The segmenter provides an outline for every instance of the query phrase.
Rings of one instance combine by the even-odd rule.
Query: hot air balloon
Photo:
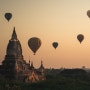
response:
[[[77,34],[77,39],[78,39],[80,43],[84,40],[84,35],[80,34],[78,36]]]
[[[36,37],[33,37],[28,40],[28,45],[30,49],[34,52],[34,56],[35,54],[40,47],[41,45],[41,40],[40,39]]]
[[[87,15],[90,19],[90,10],[87,11]]]
[[[53,42],[52,45],[55,49],[58,47],[58,42]]]
[[[10,13],[5,13],[5,17],[8,21],[12,18],[12,14]]]

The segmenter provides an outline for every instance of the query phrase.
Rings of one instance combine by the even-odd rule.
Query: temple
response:
[[[22,48],[20,42],[17,37],[16,31],[15,30],[15,26],[14,28],[11,39],[10,39],[8,44],[7,47],[5,58],[2,62],[2,65],[0,65],[0,76],[1,76],[8,80],[13,80],[27,82],[27,83],[29,82],[33,83],[31,82],[36,82],[41,80],[45,80],[45,69],[43,65],[43,63],[41,60],[41,66],[37,69],[35,69],[34,65],[33,67],[33,62],[26,63],[26,59],[25,61],[22,54]]]

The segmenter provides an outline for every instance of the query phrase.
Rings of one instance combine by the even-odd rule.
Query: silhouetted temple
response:
[[[33,63],[33,62],[26,63],[26,62],[23,57],[22,52],[22,48],[20,42],[17,37],[17,35],[15,29],[16,28],[14,28],[11,39],[10,39],[8,44],[7,47],[5,58],[2,62],[2,65],[0,67],[0,75],[9,80],[18,80],[28,82],[36,82],[40,80],[45,80],[45,69],[42,62],[41,60],[41,64],[40,68],[36,69],[34,68]]]

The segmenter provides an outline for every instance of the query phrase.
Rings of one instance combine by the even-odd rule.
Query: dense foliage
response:
[[[65,76],[64,76],[60,74],[51,74],[49,75],[50,74],[46,75],[46,78],[48,78],[44,81],[39,82],[30,84],[31,83],[25,83],[13,81],[9,81],[3,80],[5,79],[0,80],[0,90],[90,90],[90,78],[89,74],[83,75],[84,74],[80,74],[77,76],[67,76],[69,77]]]

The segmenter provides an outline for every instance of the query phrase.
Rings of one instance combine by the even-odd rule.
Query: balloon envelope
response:
[[[77,34],[77,39],[78,39],[80,43],[84,40],[84,35],[80,34],[78,36]]]
[[[87,15],[90,19],[90,10],[87,11]]]
[[[34,52],[34,56],[35,54],[40,47],[41,45],[41,40],[40,39],[36,37],[33,37],[28,40],[28,45],[30,49]]]
[[[52,44],[55,49],[58,47],[58,42],[53,42]]]
[[[12,18],[12,14],[10,13],[5,13],[5,17],[8,21]]]

